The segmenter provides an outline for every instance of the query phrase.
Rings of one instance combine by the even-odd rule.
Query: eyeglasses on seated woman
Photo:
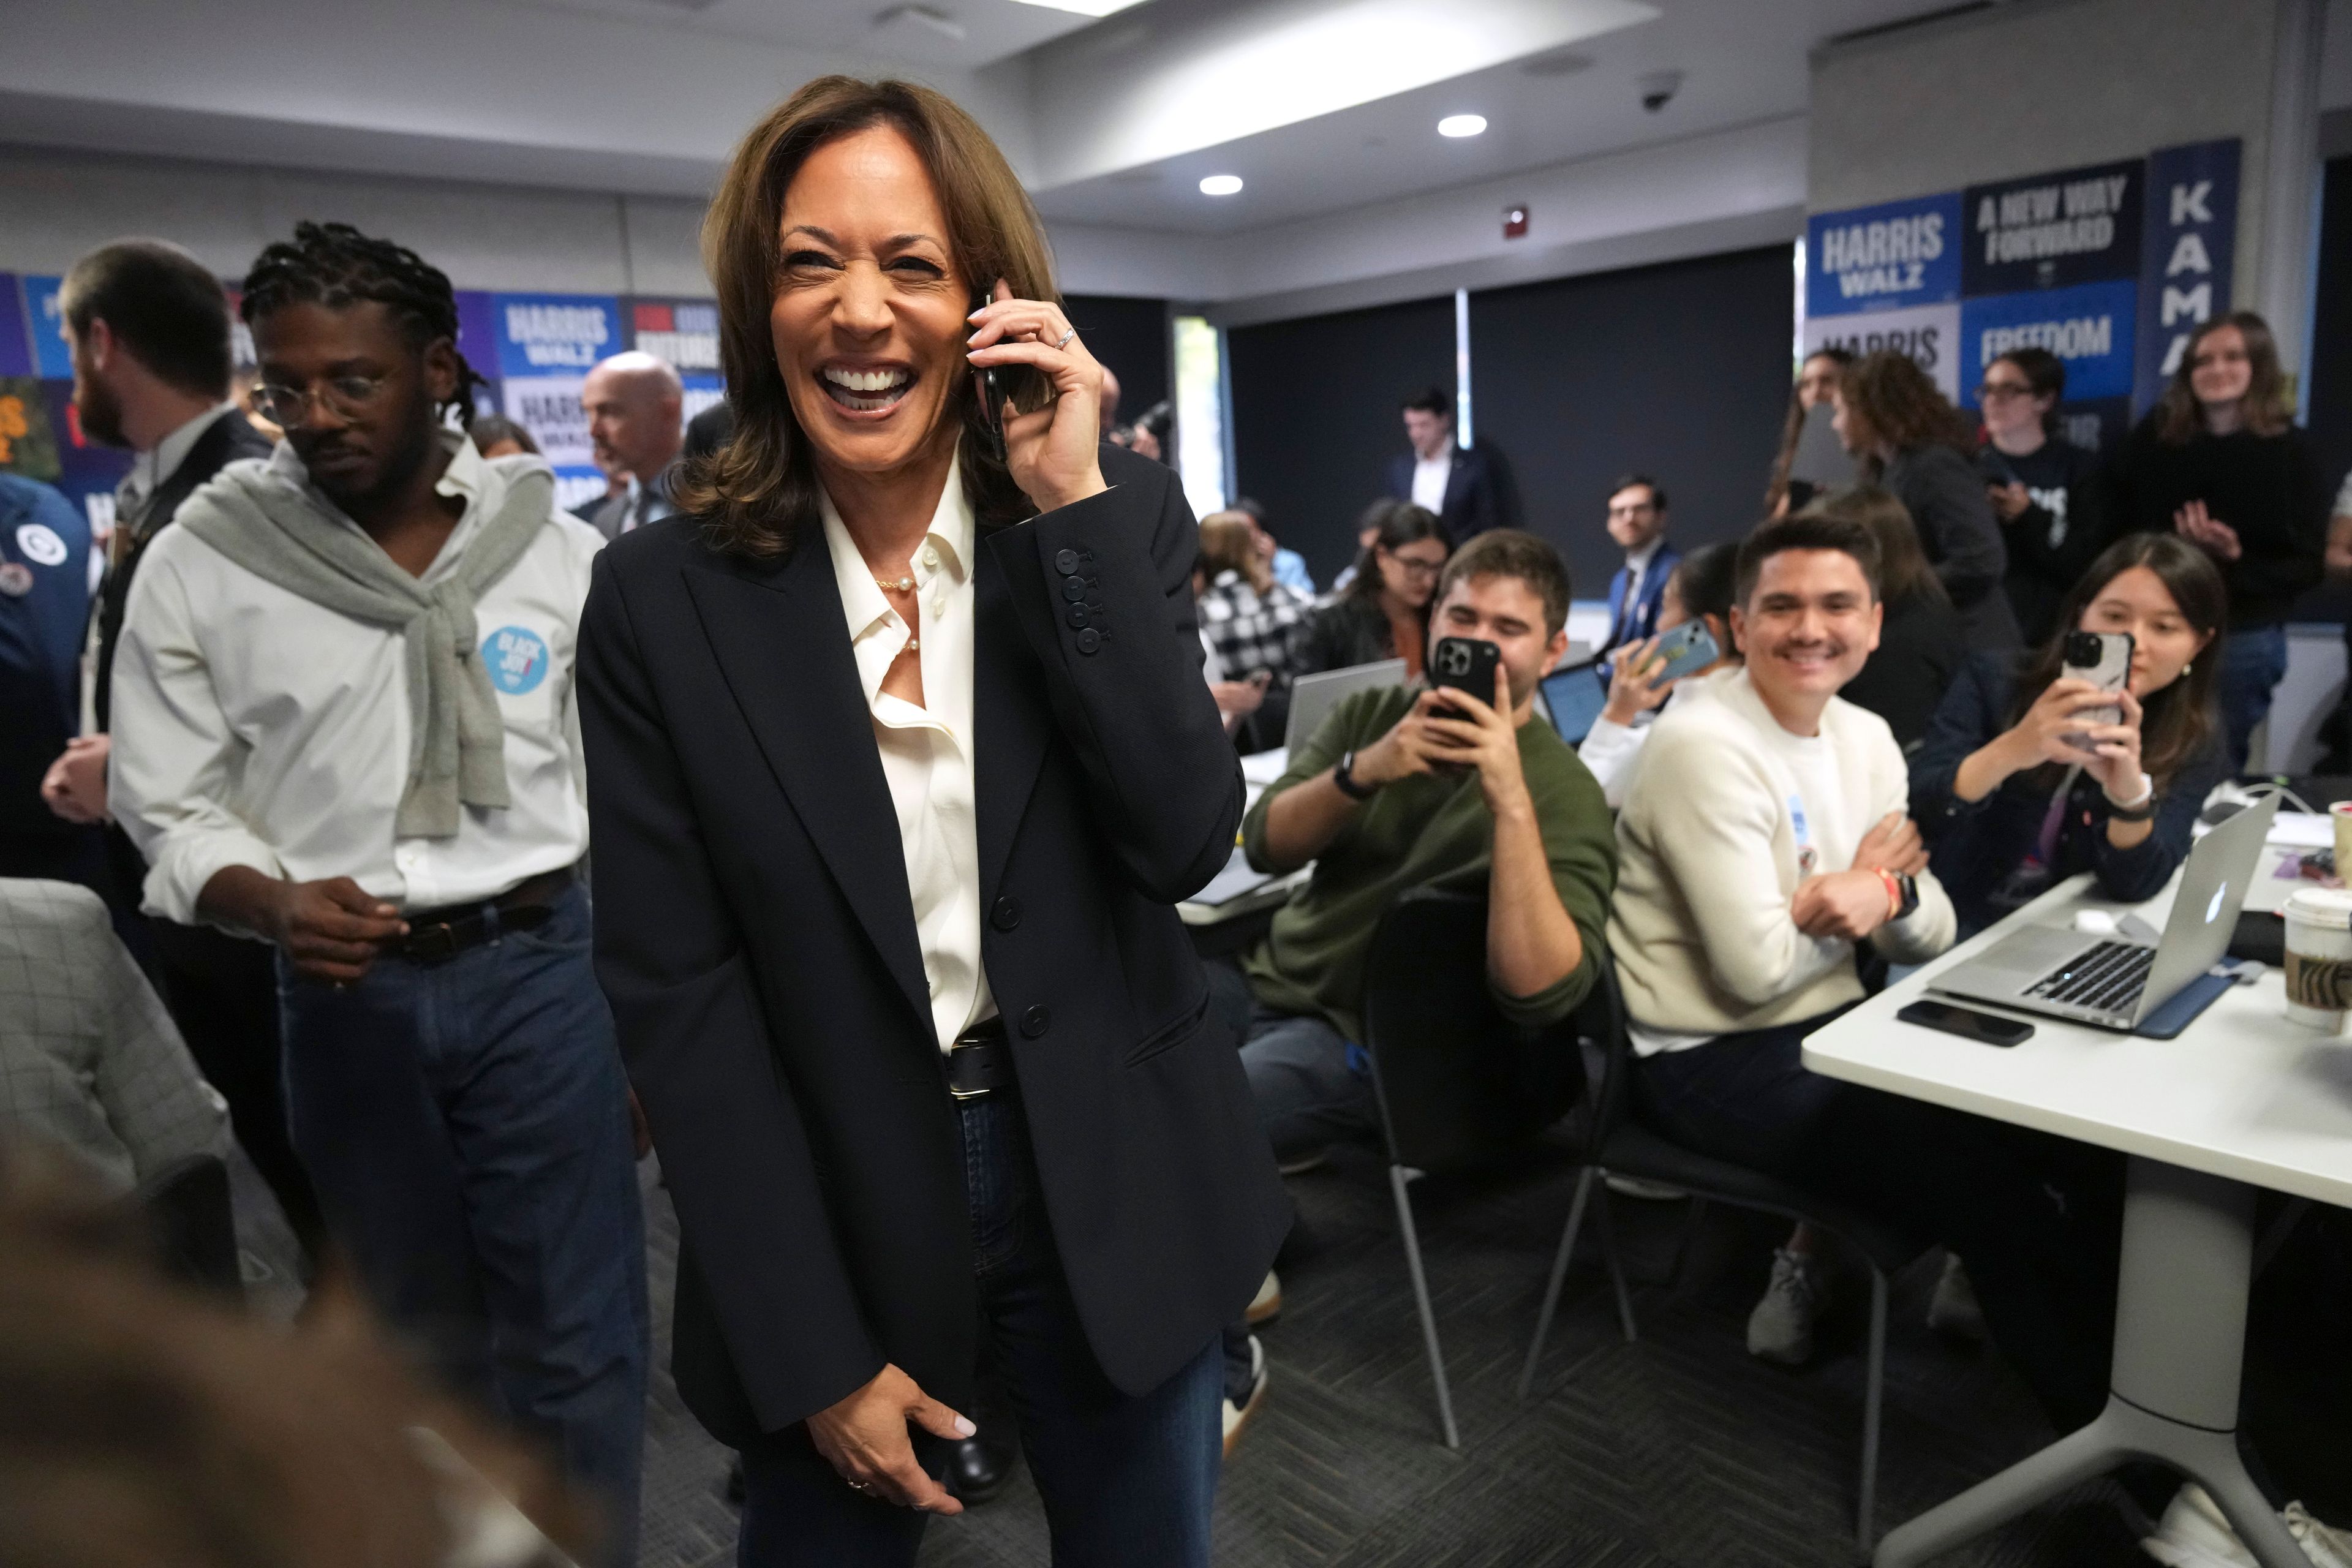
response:
[[[2025,657],[1978,655],[1964,665],[1937,710],[1912,766],[1912,810],[1967,929],[1980,929],[2061,878],[2094,871],[2104,896],[2127,901],[2154,897],[2186,855],[2203,799],[2228,771],[2213,697],[2228,603],[2221,577],[2205,551],[2173,534],[2130,533],[2100,552],[2060,606],[2053,636]],[[2119,691],[2068,671],[2070,633],[2128,637],[2128,665]]]

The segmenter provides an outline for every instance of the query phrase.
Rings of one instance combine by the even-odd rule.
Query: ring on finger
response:
[[[1076,328],[1071,328],[1064,332],[1056,342],[1055,346],[1058,349],[1064,348],[1076,335]]]

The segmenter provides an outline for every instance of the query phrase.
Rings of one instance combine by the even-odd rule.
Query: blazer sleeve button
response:
[[[1018,926],[1024,910],[1018,898],[1007,896],[999,899],[994,905],[992,913],[992,923],[998,931],[1011,931]]]
[[[1082,560],[1076,550],[1066,547],[1058,551],[1055,558],[1055,566],[1061,574],[1067,576],[1076,574]]]
[[[1100,633],[1093,627],[1089,627],[1078,633],[1076,643],[1079,652],[1085,655],[1092,655],[1097,651],[1102,640]]]
[[[1048,1032],[1051,1023],[1051,1015],[1047,1008],[1041,1005],[1029,1006],[1021,1016],[1019,1028],[1023,1037],[1034,1040],[1041,1037]]]
[[[1076,603],[1083,601],[1086,595],[1086,584],[1073,575],[1064,583],[1062,589],[1062,596],[1066,603]]]

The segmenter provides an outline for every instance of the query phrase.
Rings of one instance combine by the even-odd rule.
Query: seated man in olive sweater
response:
[[[1430,637],[1486,639],[1501,650],[1492,700],[1424,688],[1368,690],[1344,700],[1249,813],[1243,830],[1249,861],[1262,870],[1285,871],[1314,860],[1313,877],[1276,916],[1268,937],[1244,963],[1252,1009],[1241,1056],[1277,1158],[1289,1164],[1379,1126],[1360,1017],[1367,957],[1380,914],[1403,891],[1431,886],[1486,891],[1489,902],[1486,970],[1488,985],[1505,1016],[1536,1026],[1559,1021],[1582,1000],[1595,979],[1616,869],[1612,822],[1598,783],[1549,724],[1532,718],[1538,679],[1563,652],[1570,582],[1551,545],[1526,532],[1496,529],[1470,541],[1446,564],[1430,622]],[[1221,986],[1238,1011],[1239,989],[1228,970]]]

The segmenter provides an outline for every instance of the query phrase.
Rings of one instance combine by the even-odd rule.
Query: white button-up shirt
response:
[[[932,521],[910,563],[920,626],[911,629],[883,593],[828,495],[821,500],[822,519],[862,688],[896,816],[937,1037],[942,1052],[974,1024],[997,1015],[982,961],[973,741],[974,596],[971,577],[977,525],[962,491],[959,463],[951,466]],[[881,691],[890,665],[918,635],[924,701],[922,707]]]
[[[132,466],[115,490],[117,519],[124,522],[134,519],[160,486],[181,467],[205,431],[236,406],[226,399],[163,436],[151,450],[135,454]]]
[[[1442,452],[1433,458],[1417,459],[1413,471],[1411,500],[1413,503],[1433,513],[1442,514],[1447,485],[1456,449],[1450,438]]]
[[[573,688],[578,622],[600,537],[591,526],[559,511],[508,572],[477,596],[477,634],[505,722],[504,755],[512,804],[503,810],[464,805],[455,837],[395,838],[393,826],[408,774],[412,720],[403,634],[348,618],[251,574],[180,526],[157,534],[134,582],[113,675],[110,801],[149,865],[144,908],[177,922],[196,923],[196,898],[214,874],[232,865],[299,881],[349,876],[369,893],[411,910],[491,899],[533,876],[574,864],[588,846]],[[461,441],[436,492],[464,500],[462,517],[422,581],[429,585],[450,573],[532,457],[483,460],[470,441]],[[308,482],[289,447],[281,444],[269,462],[343,527],[358,528]]]

